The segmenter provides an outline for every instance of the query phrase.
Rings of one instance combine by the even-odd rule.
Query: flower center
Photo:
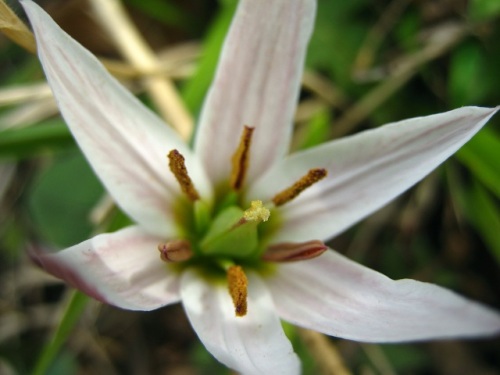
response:
[[[195,266],[219,278],[224,275],[235,309],[236,316],[244,316],[247,311],[247,280],[244,269],[251,268],[259,270],[269,267],[269,262],[281,262],[310,259],[324,252],[327,247],[320,241],[310,241],[303,243],[284,243],[269,245],[270,236],[280,223],[279,208],[294,199],[305,190],[325,177],[328,172],[324,169],[311,169],[291,186],[279,192],[267,203],[257,200],[251,201],[250,207],[242,207],[242,192],[246,179],[250,157],[250,151],[254,127],[244,126],[239,144],[232,158],[232,169],[229,182],[230,190],[212,208],[202,200],[189,175],[184,158],[176,149],[168,153],[169,167],[179,184],[182,192],[192,204],[192,210],[185,216],[190,217],[185,224],[185,238],[175,239],[159,244],[158,249],[162,260],[169,263],[177,263],[181,268]]]

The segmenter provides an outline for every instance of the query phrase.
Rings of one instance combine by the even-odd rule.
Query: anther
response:
[[[228,287],[231,298],[232,298],[235,309],[235,316],[240,317],[245,316],[247,312],[247,291],[248,281],[246,276],[243,270],[240,266],[235,265],[227,268],[227,275]]]
[[[172,262],[180,262],[185,261],[191,258],[193,254],[190,243],[186,240],[175,240],[164,243],[158,245],[158,249],[162,260],[169,263]]]
[[[186,194],[189,199],[194,202],[200,198],[199,194],[195,188],[186,168],[185,164],[185,160],[183,156],[175,149],[170,151],[168,155],[169,163],[169,167],[171,171],[174,175],[180,185],[182,192]]]
[[[250,153],[251,140],[253,135],[254,127],[250,127],[245,125],[240,139],[240,142],[232,158],[232,169],[230,183],[231,186],[234,190],[239,191],[243,185],[246,175],[248,168],[248,164]]]
[[[288,262],[312,259],[320,255],[327,250],[327,246],[322,242],[318,240],[309,241],[300,243],[280,243],[268,247],[262,256],[262,260],[270,262]]]
[[[275,206],[280,206],[285,204],[289,202],[295,198],[306,189],[322,179],[328,174],[326,169],[319,168],[309,170],[307,174],[302,177],[290,187],[275,195],[272,200]]]

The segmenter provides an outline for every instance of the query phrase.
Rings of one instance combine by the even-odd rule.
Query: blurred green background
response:
[[[315,31],[308,51],[307,68],[297,116],[293,149],[305,148],[338,137],[406,118],[441,112],[465,105],[495,106],[500,104],[500,6],[499,0],[399,0],[387,1],[357,0],[347,1],[319,0]],[[55,251],[88,238],[93,232],[117,229],[128,220],[103,198],[104,190],[76,146],[44,85],[44,77],[36,58],[0,34],[0,374],[29,374],[58,324],[71,292],[62,284],[38,270],[30,262],[25,252],[30,243]],[[410,278],[437,283],[500,309],[500,136],[498,115],[450,160],[402,197],[334,240],[331,246],[350,257],[393,278]],[[49,374],[223,374],[231,373],[215,361],[198,341],[179,305],[147,313],[126,312],[89,301],[49,370]],[[213,74],[221,46],[237,2],[233,0],[124,0],[132,19],[153,48],[172,66],[171,73],[191,113],[196,117]],[[452,341],[394,345],[363,344],[332,338],[353,374],[493,374],[500,371],[500,340]],[[48,0],[39,2],[66,30],[100,57],[119,60],[119,55],[102,29],[97,28],[86,0]],[[292,326],[286,329],[304,363],[304,374],[318,374],[318,366]],[[152,105],[138,80],[130,79],[125,83],[148,104]],[[25,17],[18,2],[8,2],[21,17]]]

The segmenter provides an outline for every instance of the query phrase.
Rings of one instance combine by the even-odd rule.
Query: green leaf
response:
[[[39,175],[30,192],[29,203],[30,215],[46,241],[62,247],[72,245],[87,239],[91,232],[92,228],[89,218],[90,211],[103,194],[103,188],[86,161],[78,151],[70,154],[66,154],[55,160],[53,164]]]
[[[451,196],[454,204],[456,214],[461,221],[467,221],[480,233],[484,242],[500,263],[500,236],[498,236],[498,231],[500,227],[500,209],[497,201],[480,183],[476,182],[469,186],[463,183],[456,170],[448,167],[447,174]]]
[[[326,109],[319,112],[312,117],[308,124],[307,124],[301,129],[299,131],[297,135],[297,149],[305,149],[313,147],[326,141],[329,139],[331,128],[330,124],[332,123],[331,115],[329,110]]]
[[[416,346],[408,344],[399,345],[390,344],[386,345],[362,344],[365,348],[366,353],[370,352],[380,357],[379,350],[383,353],[382,357],[386,357],[392,368],[398,373],[407,373],[412,371],[410,370],[420,369],[424,369],[429,365],[430,361],[422,351]],[[374,352],[368,348],[375,348]]]
[[[483,59],[481,46],[476,43],[467,43],[456,48],[453,52],[451,57],[449,78],[448,85],[448,90],[453,106],[461,106],[479,101],[487,94],[489,87],[488,83],[483,81],[485,68]]]
[[[164,0],[151,0],[147,1],[141,0],[127,0],[128,3],[146,14],[150,17],[159,21],[167,25],[171,25],[183,28],[183,29],[188,31],[190,30],[190,26],[195,25],[194,18],[182,11],[179,6]]]
[[[484,128],[477,134],[464,146],[456,153],[457,158],[470,169],[473,174],[498,197],[500,197],[500,170],[498,162],[500,159],[500,138],[493,131],[488,128]]]
[[[483,21],[500,15],[500,1],[496,0],[473,0],[468,3],[469,5],[468,10],[468,14],[471,19],[475,21]]]

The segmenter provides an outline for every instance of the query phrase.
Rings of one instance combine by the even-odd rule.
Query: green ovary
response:
[[[236,195],[230,194],[225,196],[212,212],[209,206],[200,200],[193,203],[193,213],[190,219],[185,222],[186,237],[190,241],[194,255],[190,260],[178,265],[183,268],[189,265],[198,265],[206,269],[221,268],[228,264],[238,264],[260,269],[266,268],[260,258],[264,251],[271,233],[275,230],[279,221],[276,211],[272,213],[258,201],[253,201],[250,208],[244,210],[237,203]]]

